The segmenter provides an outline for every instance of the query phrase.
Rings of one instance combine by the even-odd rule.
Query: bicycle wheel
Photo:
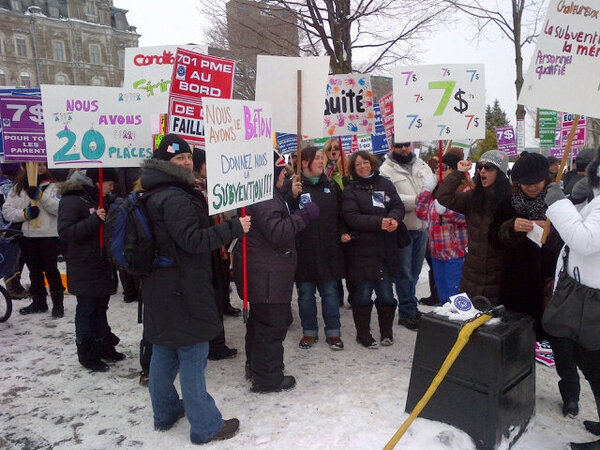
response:
[[[2,294],[0,297],[0,322],[5,322],[11,316],[12,310],[12,300],[10,296],[4,287],[0,285],[0,293]]]

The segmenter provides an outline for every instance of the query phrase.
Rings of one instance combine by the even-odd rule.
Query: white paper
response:
[[[534,221],[533,224],[533,229],[527,233],[527,237],[535,243],[540,247],[542,246],[542,242],[543,228],[535,223]]]

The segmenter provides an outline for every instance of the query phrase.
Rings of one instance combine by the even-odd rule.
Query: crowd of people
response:
[[[600,263],[600,152],[588,148],[578,154],[574,171],[565,175],[563,190],[556,182],[558,160],[523,151],[509,173],[509,157],[496,149],[485,152],[475,164],[463,157],[462,149],[452,148],[428,164],[416,155],[411,142],[394,142],[383,160],[368,152],[359,150],[346,159],[337,139],[329,139],[322,148],[304,147],[292,167],[274,150],[274,198],[247,207],[247,215],[208,215],[205,154],[173,133],[164,137],[153,156],[133,174],[104,168],[101,184],[98,169],[72,170],[67,180],[57,184],[44,164],[39,164],[37,184],[30,186],[25,171],[17,164],[2,164],[2,227],[17,227],[24,233],[20,240],[22,264],[4,279],[16,296],[30,295],[32,303],[19,311],[23,314],[48,312],[44,274],[48,283],[54,319],[64,317],[63,284],[56,264],[59,253],[66,258],[69,293],[76,295],[75,332],[78,361],[89,370],[103,372],[126,356],[115,349],[120,340],[107,323],[108,300],[116,291],[119,276],[100,246],[99,233],[116,190],[154,192],[145,202],[155,238],[156,256],[152,273],[140,279],[120,272],[126,302],[137,300],[143,307],[143,334],[140,346],[141,383],[148,383],[156,430],[166,431],[185,415],[191,424],[190,441],[199,444],[232,437],[240,427],[237,418],[225,420],[206,388],[205,369],[208,359],[234,358],[238,351],[225,345],[223,313],[240,314],[229,302],[230,266],[240,297],[244,289],[241,237],[246,237],[249,314],[246,326],[245,371],[255,393],[270,393],[294,388],[297,379],[285,373],[283,343],[292,320],[291,303],[295,286],[302,332],[298,346],[309,351],[319,340],[318,291],[325,341],[332,351],[344,350],[339,309],[346,298],[351,307],[357,343],[368,349],[394,345],[394,321],[410,330],[418,330],[421,315],[415,288],[425,260],[429,265],[431,296],[420,301],[429,305],[443,305],[459,292],[487,297],[491,304],[533,316],[537,340],[549,340],[554,351],[564,415],[577,416],[579,397],[578,366],[590,384],[600,413],[600,350],[582,344],[576,336],[553,335],[544,329],[544,310],[552,296],[560,272],[597,292],[600,286],[596,272]],[[528,238],[535,227],[544,228],[547,218],[553,223],[545,243]],[[29,268],[30,284],[28,293],[19,281],[23,262]],[[600,436],[600,421],[584,422],[590,432]],[[380,333],[370,332],[374,305]],[[173,384],[179,372],[182,399]]]

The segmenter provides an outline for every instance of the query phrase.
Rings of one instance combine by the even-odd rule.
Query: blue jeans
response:
[[[195,441],[203,441],[209,439],[220,431],[224,423],[220,411],[216,406],[214,400],[206,390],[205,371],[209,349],[208,341],[193,345],[175,348],[159,345],[153,345],[150,369],[149,391],[153,407],[155,428],[171,424],[176,420],[180,412],[181,405],[177,391],[173,383],[179,369],[180,375],[180,383],[186,415],[191,425],[190,433]]]
[[[85,338],[90,337],[94,340],[100,340],[109,334],[111,330],[107,321],[107,311],[110,296],[98,297],[94,297],[86,295],[76,295],[77,302],[75,316],[75,321],[76,339],[80,344]]]
[[[326,337],[340,336],[340,331],[339,294],[337,286],[337,280],[318,283],[308,282],[297,282],[299,314],[304,335],[318,337],[317,307],[315,295],[317,288],[321,298],[323,319],[325,324],[325,333]]]
[[[462,270],[464,258],[455,258],[448,260],[439,260],[431,257],[433,271],[439,299],[441,305],[449,301],[449,297],[458,294],[460,291],[460,283],[462,275]]]
[[[417,311],[417,299],[415,295],[416,287],[424,261],[427,243],[427,231],[421,231],[409,230],[408,232],[412,242],[406,247],[399,249],[400,259],[400,272],[395,281],[396,291],[398,299],[398,306],[399,318],[415,318]]]
[[[396,301],[393,295],[393,281],[390,277],[386,276],[383,280],[375,280],[359,281],[355,282],[355,290],[353,296],[353,307],[369,306],[373,304],[371,298],[374,290],[376,294],[375,304],[385,305],[396,306]]]

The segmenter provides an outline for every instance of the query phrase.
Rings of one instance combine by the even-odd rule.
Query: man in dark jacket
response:
[[[88,169],[85,174],[81,171],[74,172],[67,182],[60,186],[59,191],[62,195],[59,205],[57,226],[63,252],[66,258],[69,290],[77,299],[75,322],[78,359],[83,366],[93,371],[105,371],[109,368],[101,359],[115,362],[126,358],[124,354],[116,352],[114,347],[119,341],[108,325],[106,313],[110,296],[117,291],[117,279],[115,270],[103,254],[99,244],[99,234],[101,225],[106,217],[106,208],[99,208],[98,169]],[[104,169],[103,194],[110,194],[117,178],[115,169]]]
[[[239,429],[239,421],[235,419],[224,420],[213,399],[206,390],[205,370],[209,348],[208,341],[221,332],[222,325],[215,305],[210,252],[241,236],[250,229],[250,217],[234,219],[211,227],[206,201],[200,192],[194,188],[192,153],[188,144],[177,135],[170,134],[164,137],[153,158],[142,165],[141,184],[143,191],[162,189],[146,199],[146,205],[155,235],[157,256],[153,273],[142,280],[142,296],[144,304],[144,335],[154,345],[150,368],[149,388],[154,414],[154,428],[162,432],[169,429],[186,413],[191,426],[190,436],[192,443],[199,444],[232,437]],[[178,370],[185,409],[173,384]]]

